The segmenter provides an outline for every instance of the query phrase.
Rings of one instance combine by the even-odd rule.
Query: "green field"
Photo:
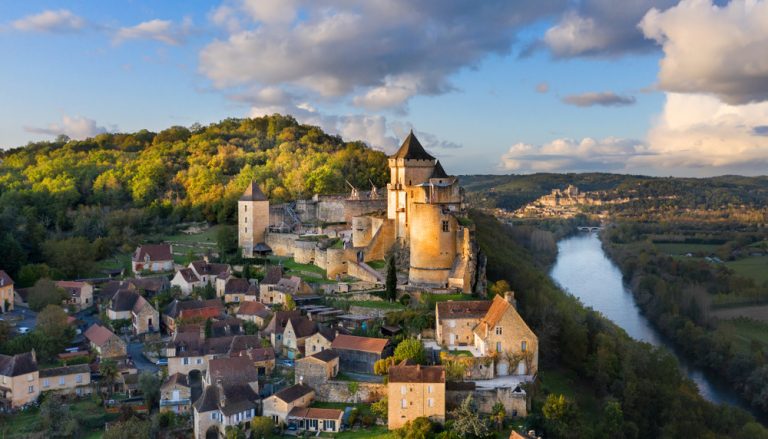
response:
[[[340,439],[393,439],[397,437],[395,433],[388,430],[386,426],[375,426],[364,429],[345,431],[335,435],[328,435],[328,437],[334,437]]]
[[[372,261],[366,262],[367,265],[376,270],[382,270],[386,268],[388,263],[384,260],[376,260]]]
[[[768,347],[768,323],[745,318],[738,318],[722,321],[718,327],[718,331],[722,332],[731,339],[739,350],[743,352],[750,352],[752,344],[754,341],[765,351]]]
[[[727,267],[735,271],[737,275],[744,277],[753,279],[758,286],[765,284],[768,280],[768,256],[754,256],[731,261],[724,263]]]
[[[654,246],[660,251],[672,255],[684,255],[688,253],[691,253],[695,255],[708,255],[716,251],[721,246],[717,244],[680,243],[654,243]]]

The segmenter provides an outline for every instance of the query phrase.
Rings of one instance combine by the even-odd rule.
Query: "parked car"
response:
[[[167,366],[168,364],[168,359],[166,358],[160,358],[156,361],[156,365],[161,366]]]
[[[19,334],[25,334],[29,333],[30,329],[30,328],[22,326],[23,327],[18,327],[17,330]]]

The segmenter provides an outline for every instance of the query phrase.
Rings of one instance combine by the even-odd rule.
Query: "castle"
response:
[[[382,284],[383,276],[366,263],[383,259],[396,244],[408,263],[408,287],[423,289],[448,289],[472,292],[478,279],[478,253],[472,223],[466,216],[463,191],[456,177],[448,175],[437,159],[429,154],[411,131],[396,153],[388,159],[390,174],[386,198],[380,198],[375,187],[366,195],[354,187],[348,197],[316,197],[311,200],[301,200],[288,205],[272,206],[254,182],[248,187],[238,203],[239,244],[247,258],[270,250],[277,256],[290,256],[300,263],[311,263],[325,269],[329,279],[344,275]]]

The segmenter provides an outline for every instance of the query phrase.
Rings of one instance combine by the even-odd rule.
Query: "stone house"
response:
[[[507,292],[504,297],[498,295],[491,301],[443,302],[436,305],[436,339],[441,345],[450,349],[463,349],[471,351],[475,357],[490,358],[494,361],[485,371],[472,370],[470,376],[481,379],[489,379],[495,376],[518,375],[535,375],[538,368],[538,339],[516,310],[513,292]],[[471,334],[471,342],[466,341]]]
[[[200,281],[202,285],[210,285],[215,287],[217,278],[222,277],[229,277],[231,273],[231,268],[229,264],[215,263],[209,263],[206,257],[204,260],[196,261],[191,262],[188,266]]]
[[[107,315],[111,320],[130,319],[133,335],[139,335],[150,332],[156,332],[159,328],[159,314],[149,302],[135,290],[131,289],[122,289],[117,291],[110,301],[107,310]]]
[[[313,292],[312,287],[297,276],[281,278],[275,285],[261,283],[260,288],[259,299],[262,303],[270,305],[285,305],[287,296],[295,297],[293,296],[311,295]]]
[[[179,287],[180,290],[184,296],[190,295],[195,287],[198,287],[202,285],[202,281],[197,276],[191,268],[183,268],[178,270],[170,282],[171,286]]]
[[[241,303],[236,313],[237,317],[245,321],[249,321],[255,323],[259,328],[263,328],[265,325],[267,320],[272,314],[270,310],[262,303],[255,301],[247,301],[242,303]]]
[[[474,329],[474,345],[483,356],[495,356],[496,374],[500,376],[513,375],[536,375],[538,368],[538,339],[519,314],[514,305],[514,295],[510,291],[504,297],[498,296],[494,297],[491,306],[486,314]]]
[[[12,311],[16,300],[14,290],[14,282],[8,274],[4,270],[0,270],[0,311],[5,312]]]
[[[282,352],[283,338],[284,331],[288,321],[291,318],[296,318],[301,317],[301,312],[297,310],[292,311],[279,311],[275,312],[272,318],[262,332],[262,335],[269,338],[271,343],[277,353]]]
[[[327,349],[320,352],[304,357],[295,362],[295,382],[298,383],[302,382],[314,388],[318,387],[336,376],[339,371],[339,355],[333,349]]]
[[[276,361],[274,349],[272,347],[260,348],[252,348],[236,351],[236,347],[234,345],[230,351],[230,355],[235,356],[244,356],[249,358],[257,370],[259,377],[270,375],[276,366]]]
[[[479,301],[452,301],[440,302],[436,304],[436,339],[437,343],[449,349],[460,346],[474,346],[474,329],[477,325],[479,321],[488,311],[491,305],[491,301],[485,300]]]
[[[199,320],[199,322],[203,322],[209,318],[219,317],[224,311],[224,307],[219,299],[199,300],[185,300],[181,301],[175,299],[163,309],[162,321],[165,326],[168,333],[172,334],[176,331],[177,321],[184,320],[190,321],[195,320]]]
[[[283,352],[287,354],[289,358],[297,358],[298,355],[303,355],[305,350],[305,342],[308,337],[314,334],[318,331],[318,324],[303,316],[299,317],[292,317],[287,321],[283,335]]]
[[[124,357],[128,354],[125,342],[111,331],[105,327],[95,323],[85,331],[84,336],[89,342],[92,349],[97,353],[100,358],[107,358]]]
[[[255,253],[269,249],[265,244],[265,234],[270,224],[270,213],[269,202],[267,198],[255,182],[252,181],[238,201],[238,245],[242,250],[244,257],[253,257]]]
[[[163,383],[160,390],[161,394],[159,404],[161,413],[166,412],[173,412],[177,414],[186,414],[191,412],[191,389],[187,375],[179,373],[174,373],[167,378]]]
[[[218,426],[221,435],[227,427],[249,422],[255,416],[259,401],[258,392],[258,373],[249,357],[242,356],[236,356],[212,359],[209,363],[209,367],[203,381],[205,387],[201,398],[195,404],[194,412],[196,436],[198,435],[198,431],[204,433],[214,425]],[[208,393],[216,393],[218,401],[205,401],[209,397]],[[207,404],[211,402],[216,404]]]
[[[258,297],[258,289],[255,285],[251,285],[247,279],[245,279],[230,277],[224,283],[224,287],[222,293],[225,303],[240,303],[248,301],[257,301]]]
[[[195,439],[206,439],[211,431],[218,437],[224,437],[226,428],[243,424],[247,424],[255,417],[258,406],[259,396],[248,384],[236,383],[232,384],[224,383],[218,383],[204,387],[201,395],[193,405],[193,413],[194,435]]]
[[[69,306],[74,307],[78,312],[93,305],[93,293],[94,289],[91,283],[74,281],[56,281],[54,285],[65,290],[68,296],[66,302]]]
[[[295,425],[297,432],[316,432],[337,433],[341,429],[344,412],[338,409],[295,407],[288,414],[286,423],[290,427]]]
[[[194,371],[203,374],[207,371],[209,362],[212,359],[230,356],[230,352],[240,352],[248,349],[261,347],[261,342],[258,336],[252,335],[241,335],[207,338],[199,332],[192,332],[178,333],[166,344],[165,351],[168,362],[168,371],[169,375],[176,373],[188,374]]]
[[[295,385],[285,388],[263,400],[263,416],[271,418],[276,425],[285,424],[289,414],[294,408],[299,407],[305,408],[310,405],[315,396],[315,391],[310,387],[304,384],[295,384]]]
[[[35,351],[10,356],[0,354],[0,407],[7,410],[20,408],[36,401],[40,393],[39,382],[39,374]]]
[[[334,350],[340,355],[340,365],[341,371],[369,374],[373,374],[375,362],[391,355],[392,349],[390,341],[386,339],[354,336],[350,335],[338,334],[330,346]]]
[[[326,327],[327,326],[318,325],[318,332],[307,338],[305,342],[305,355],[312,355],[316,353],[321,352],[327,349],[330,349],[333,341],[336,337],[337,331],[334,329]]]
[[[83,396],[92,394],[91,379],[91,372],[89,364],[81,364],[77,365],[67,366],[39,370],[40,390],[44,392],[50,391],[58,394]]]
[[[165,272],[173,270],[173,265],[172,248],[170,244],[145,244],[137,247],[132,258],[132,272],[137,273],[144,271],[159,272]]]
[[[392,430],[400,428],[407,422],[420,417],[425,417],[435,422],[443,423],[445,419],[446,387],[446,374],[444,366],[431,366],[409,365],[404,360],[401,364],[390,366],[387,388],[388,394],[388,428]]]

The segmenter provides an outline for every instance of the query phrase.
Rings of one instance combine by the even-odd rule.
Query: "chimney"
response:
[[[515,307],[516,309],[516,303],[515,296],[513,291],[506,291],[504,295],[505,300]]]
[[[209,263],[209,258],[208,254],[205,254],[203,257],[203,259],[205,263]]]
[[[299,378],[299,385],[303,385],[303,375],[300,375]]]

